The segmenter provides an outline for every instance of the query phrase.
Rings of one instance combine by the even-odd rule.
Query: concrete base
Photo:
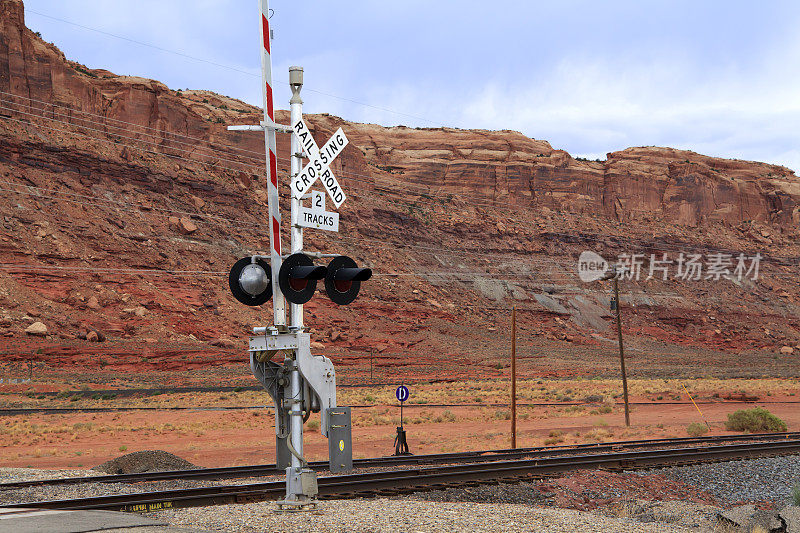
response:
[[[202,533],[197,530],[190,530],[170,527],[166,522],[151,519],[137,514],[108,511],[71,511],[32,509],[0,508],[0,533],[86,533],[100,531],[111,533],[115,531],[123,531],[127,533]]]

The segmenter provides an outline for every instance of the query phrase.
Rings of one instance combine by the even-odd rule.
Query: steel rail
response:
[[[441,464],[471,462],[489,462],[512,458],[560,456],[585,451],[619,451],[623,448],[646,448],[694,444],[699,445],[711,445],[720,443],[742,441],[756,442],[800,439],[800,432],[742,435],[724,435],[701,437],[637,440],[509,449],[501,449],[420,455],[416,456],[391,456],[353,460],[354,467],[369,468],[411,465]],[[253,465],[121,474],[12,482],[0,484],[0,491],[39,486],[91,483],[132,483],[151,482],[176,479],[187,480],[215,480],[278,475],[284,473],[274,464]],[[309,462],[309,467],[318,471],[327,470],[329,464],[325,461]]]
[[[663,448],[651,450],[623,451],[531,459],[523,459],[452,465],[323,477],[319,478],[319,492],[321,497],[355,497],[434,489],[453,485],[530,479],[579,470],[604,468],[614,470],[641,468],[655,468],[676,465],[794,454],[800,454],[800,439],[740,444],[704,445],[679,448]],[[282,496],[285,489],[285,481],[179,489],[128,494],[110,495],[74,499],[4,504],[5,507],[73,510],[82,509],[105,509],[130,512],[144,512],[180,507],[215,505],[269,500]]]
[[[383,457],[355,460],[354,466],[365,468],[387,467],[411,465],[464,463],[468,462],[472,464],[496,462],[511,459],[526,461],[549,461],[559,458],[568,458],[579,452],[612,453],[618,456],[622,453],[638,454],[648,452],[648,448],[662,447],[657,451],[673,450],[662,446],[693,445],[697,448],[719,449],[719,443],[746,440],[750,442],[726,446],[752,447],[759,443],[769,447],[800,442],[800,433],[784,433],[780,434],[762,434],[746,436],[732,435],[678,439],[664,439],[588,444],[569,446],[517,449],[508,449],[455,453],[434,454],[417,456]],[[211,480],[276,475],[281,473],[274,464],[259,465],[127,474],[15,482],[0,484],[0,491],[47,485],[90,483],[131,483],[160,481],[173,479],[190,480]],[[308,465],[317,470],[327,470],[327,462],[319,461]],[[624,447],[640,449],[623,451]]]

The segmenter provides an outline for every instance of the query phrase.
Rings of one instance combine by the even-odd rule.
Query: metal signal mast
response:
[[[303,323],[303,305],[313,297],[318,280],[324,279],[326,293],[333,302],[340,305],[349,304],[357,297],[361,282],[371,278],[372,269],[359,267],[350,257],[303,250],[303,227],[338,231],[339,213],[325,211],[324,192],[309,190],[319,178],[337,209],[346,198],[329,165],[349,143],[340,127],[320,149],[302,115],[303,68],[294,66],[289,69],[291,126],[275,124],[272,92],[271,47],[268,0],[259,0],[261,22],[264,119],[258,126],[228,126],[229,130],[264,131],[267,162],[270,256],[246,256],[235,263],[229,274],[229,286],[235,298],[246,305],[257,306],[273,299],[273,325],[254,327],[249,346],[251,370],[275,402],[276,464],[286,470],[286,497],[277,504],[286,509],[307,509],[316,507],[317,482],[315,472],[309,469],[303,454],[303,425],[312,412],[321,412],[321,431],[329,440],[330,469],[333,473],[352,470],[352,451],[349,407],[337,407],[335,370],[331,360],[324,356],[311,354],[310,337]],[[276,132],[291,133],[291,163],[289,181],[291,192],[291,255],[282,256],[280,234],[281,218],[279,206],[276,148]],[[328,267],[313,264],[313,258],[333,257]],[[285,301],[290,301],[288,327]],[[302,206],[304,200],[311,200],[310,208]],[[303,167],[303,152],[310,161]]]

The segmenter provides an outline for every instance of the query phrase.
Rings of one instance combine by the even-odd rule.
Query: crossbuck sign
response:
[[[305,122],[300,118],[292,127],[310,161],[291,182],[291,187],[293,198],[301,199],[318,177],[322,182],[336,208],[340,207],[345,200],[346,196],[329,166],[347,145],[349,141],[340,127],[320,149],[313,138]]]

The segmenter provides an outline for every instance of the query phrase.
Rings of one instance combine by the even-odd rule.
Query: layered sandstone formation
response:
[[[639,147],[608,154],[605,161],[584,161],[514,131],[394,128],[352,123],[327,114],[307,117],[319,140],[342,126],[351,142],[333,167],[349,197],[341,211],[341,235],[307,231],[306,249],[344,252],[374,267],[378,275],[365,285],[363,297],[350,307],[336,308],[320,294],[306,307],[318,343],[331,353],[452,353],[472,360],[504,352],[484,333],[502,328],[512,303],[526,311],[520,325],[525,334],[569,347],[573,344],[607,346],[609,334],[606,288],[582,285],[575,274],[575,262],[581,250],[592,249],[612,258],[621,253],[677,253],[680,249],[765,255],[762,279],[755,283],[630,282],[630,328],[635,335],[667,342],[735,350],[758,348],[774,350],[800,342],[795,299],[800,293],[793,275],[798,255],[798,206],[800,180],[788,169],[773,165],[715,158],[669,148]],[[226,272],[237,258],[268,248],[264,220],[263,136],[226,131],[227,124],[256,124],[261,111],[245,103],[201,90],[175,91],[158,82],[85,68],[25,28],[22,2],[0,0],[0,241],[0,341],[8,358],[29,358],[32,341],[50,361],[89,363],[102,356],[105,364],[129,369],[147,363],[162,368],[190,368],[205,355],[218,364],[240,359],[249,327],[267,321],[268,310],[244,308],[228,295]],[[287,175],[288,137],[279,135],[280,176]],[[44,337],[24,333],[36,321],[47,327]]]

